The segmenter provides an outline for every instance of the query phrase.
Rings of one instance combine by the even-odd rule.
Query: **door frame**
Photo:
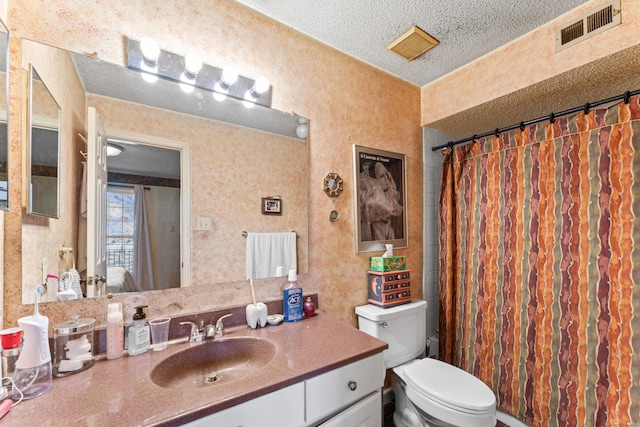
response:
[[[128,140],[146,145],[175,150],[180,151],[180,181],[180,234],[181,232],[180,245],[181,268],[180,275],[180,288],[191,287],[191,192],[190,145],[186,142],[164,138],[106,127],[105,130],[108,138]]]

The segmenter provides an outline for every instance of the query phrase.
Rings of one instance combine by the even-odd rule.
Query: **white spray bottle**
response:
[[[13,378],[15,385],[13,392],[15,397],[22,393],[24,399],[29,399],[37,397],[49,391],[52,387],[52,374],[51,357],[48,338],[48,317],[39,314],[39,304],[40,294],[36,289],[35,294],[34,315],[21,318],[17,322],[24,332],[24,343],[16,364]]]

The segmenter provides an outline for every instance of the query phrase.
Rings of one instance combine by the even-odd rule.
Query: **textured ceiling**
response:
[[[418,86],[422,86],[498,48],[586,2],[586,0],[409,0],[236,0],[249,7],[321,42]],[[414,61],[408,62],[386,49],[387,45],[413,26],[418,26],[438,40],[440,44]]]

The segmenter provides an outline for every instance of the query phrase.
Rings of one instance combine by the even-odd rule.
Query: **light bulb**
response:
[[[225,100],[226,100],[226,95],[229,91],[227,89],[223,88],[220,82],[216,82],[215,86],[214,84],[214,89],[213,96],[215,100],[221,102]]]
[[[250,109],[254,107],[255,106],[255,102],[257,98],[253,96],[252,91],[251,89],[246,91],[244,98],[242,102],[245,108]]]
[[[266,92],[269,88],[269,82],[267,78],[261,76],[257,78],[255,82],[253,87],[253,91],[257,94],[260,95]]]
[[[203,64],[202,60],[198,54],[194,53],[189,53],[185,58],[185,71],[194,77],[201,69]]]
[[[296,134],[299,138],[304,139],[306,139],[308,135],[308,127],[307,120],[303,118],[298,118],[298,125],[296,128]]]
[[[160,49],[157,43],[152,38],[144,37],[140,43],[140,48],[143,56],[146,61],[153,64],[157,63],[160,53]]]
[[[143,79],[144,80],[149,83],[155,83],[158,79],[158,77],[156,75],[145,72],[142,72],[141,75]]]
[[[182,91],[186,93],[191,93],[194,91],[195,87],[195,78],[193,77],[189,77],[186,72],[183,72],[180,77],[180,81],[179,85]]]
[[[220,80],[224,85],[229,86],[233,85],[237,80],[238,78],[238,74],[234,67],[226,67],[223,71],[222,75]]]

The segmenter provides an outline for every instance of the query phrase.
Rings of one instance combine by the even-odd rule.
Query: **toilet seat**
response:
[[[480,380],[467,372],[447,363],[434,359],[426,358],[407,365],[403,368],[405,382],[417,392],[441,405],[454,410],[470,414],[495,413],[496,400],[492,390]]]

